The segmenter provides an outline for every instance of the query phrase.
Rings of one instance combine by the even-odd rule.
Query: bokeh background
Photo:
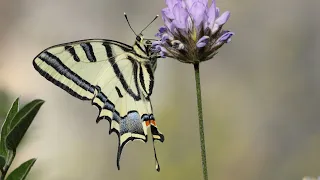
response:
[[[129,28],[123,16],[124,10],[129,16],[130,22],[136,31],[142,29],[166,4],[161,0],[29,0],[0,0],[0,119],[4,118],[7,110],[15,97],[20,96],[23,103],[39,97],[46,102],[28,131],[18,151],[13,167],[33,157],[39,158],[27,179],[32,180],[103,180],[124,179],[139,180],[143,179],[162,180],[198,180],[202,178],[193,66],[180,63],[171,59],[159,59],[154,92],[152,99],[158,126],[165,135],[166,139],[164,143],[156,143],[159,161],[162,168],[160,174],[155,171],[151,140],[146,144],[139,142],[129,143],[124,150],[121,161],[121,172],[116,169],[117,138],[115,134],[108,135],[109,126],[107,120],[96,124],[97,109],[88,103],[74,98],[41,77],[32,67],[32,59],[42,50],[52,45],[87,38],[101,38],[112,39],[132,44],[135,37]],[[225,27],[236,33],[231,43],[224,46],[213,60],[201,64],[201,73],[209,178],[219,180],[235,179],[240,180],[299,180],[308,175],[315,176],[320,175],[320,108],[320,34],[320,0],[302,0],[217,0],[218,7],[223,11],[231,10],[231,17]],[[144,36],[152,37],[162,23],[160,18],[145,31]]]

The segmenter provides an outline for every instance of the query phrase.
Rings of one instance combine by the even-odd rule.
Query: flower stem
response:
[[[201,95],[200,76],[199,63],[195,63],[197,64],[194,64],[195,77],[196,85],[197,101],[198,111],[199,125],[200,139],[201,149],[202,163],[202,167],[204,180],[208,180],[208,176],[206,159],[205,140],[204,130],[203,121],[202,104]]]

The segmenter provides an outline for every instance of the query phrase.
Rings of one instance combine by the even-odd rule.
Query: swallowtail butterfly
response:
[[[158,53],[151,51],[151,46],[152,42],[143,38],[142,33],[157,17],[145,27],[136,37],[134,45],[132,46],[113,40],[99,39],[91,39],[72,42],[57,45],[47,48],[34,58],[33,63],[34,68],[44,77],[73,96],[82,100],[89,101],[99,109],[99,114],[96,120],[97,124],[100,120],[105,119],[109,121],[110,127],[109,134],[115,132],[118,136],[117,168],[120,169],[119,163],[121,154],[124,147],[128,141],[139,140],[147,142],[147,128],[150,127],[152,135],[154,148],[154,140],[164,141],[164,135],[158,130],[153,113],[150,97],[152,93],[154,84],[154,72],[156,68]],[[155,147],[154,152],[156,163],[156,170],[160,170],[156,154]],[[124,14],[131,29],[127,16]]]

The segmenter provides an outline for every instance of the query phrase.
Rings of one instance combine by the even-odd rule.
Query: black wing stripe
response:
[[[76,84],[83,89],[92,93],[94,93],[94,91],[95,87],[75,73],[62,63],[59,58],[52,54],[48,52],[44,52],[39,55],[39,59],[40,59],[45,62],[50,66],[55,69],[58,73],[73,81]]]
[[[117,92],[119,97],[122,98],[123,96],[119,88],[116,86],[115,88]]]
[[[148,90],[149,94],[148,92],[148,96],[151,96],[153,90],[154,84],[154,76],[153,71],[151,65],[148,64],[144,66],[146,67],[149,77],[150,77],[150,82]]]
[[[149,64],[145,64],[144,67],[146,68],[147,72],[148,73],[144,73],[142,65],[140,63],[139,67],[140,65],[140,70],[139,77],[140,83],[143,89],[147,95],[146,99],[149,100],[150,97],[152,93],[154,84],[154,78],[152,69],[150,65]],[[149,76],[149,87],[146,87],[145,80],[145,76]]]
[[[73,58],[76,62],[80,62],[80,59],[76,53],[74,47],[70,46],[65,46],[65,50],[69,52],[71,54]]]
[[[140,83],[142,87],[146,94],[148,94],[145,84],[144,79],[143,70],[141,64],[139,65],[139,69],[140,73],[139,71],[139,77]]]
[[[86,55],[86,56],[90,62],[96,62],[96,58],[93,51],[92,45],[89,43],[81,43],[80,45],[84,51]]]
[[[137,60],[136,60],[130,56],[128,56],[128,58],[133,65],[133,71],[134,75],[133,73],[135,84],[135,88],[136,88],[139,99],[140,100],[141,98],[140,93],[140,89],[138,83],[138,65]],[[133,94],[135,95],[134,92]]]

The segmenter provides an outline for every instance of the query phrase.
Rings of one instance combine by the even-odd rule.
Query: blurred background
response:
[[[155,116],[159,127],[166,139],[164,143],[155,143],[162,172],[156,173],[151,140],[146,144],[139,142],[129,143],[124,150],[121,161],[121,172],[116,167],[117,138],[115,134],[108,135],[109,125],[107,121],[95,123],[98,110],[89,103],[76,99],[43,78],[32,67],[32,59],[45,48],[60,43],[89,38],[103,38],[117,40],[131,45],[135,37],[129,28],[122,13],[126,11],[133,27],[138,32],[166,5],[163,0],[93,0],[89,1],[69,0],[0,0],[0,119],[3,119],[12,101],[19,96],[24,103],[40,97],[46,101],[19,147],[13,168],[30,158],[37,157],[37,162],[27,178],[31,180],[73,180],[88,179],[92,180],[119,179],[139,180],[144,179],[201,180],[202,178],[195,90],[193,67],[170,59],[159,59],[154,92],[152,97]],[[209,178],[219,180],[233,179],[242,180],[299,180],[306,176],[320,176],[320,116],[319,112],[320,102],[320,20],[320,1],[316,0],[267,0],[217,0],[217,5],[222,11],[231,10],[231,18],[224,27],[236,33],[231,43],[224,46],[213,60],[201,64],[201,77]],[[152,38],[162,24],[161,17],[145,31],[144,36]]]

